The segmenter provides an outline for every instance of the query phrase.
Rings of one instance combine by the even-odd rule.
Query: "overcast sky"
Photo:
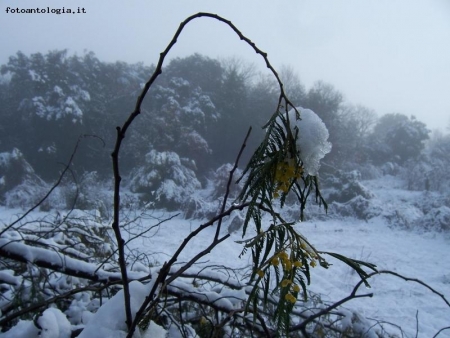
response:
[[[415,116],[433,129],[445,130],[450,124],[450,0],[209,0],[0,0],[0,64],[6,63],[9,56],[20,50],[26,54],[66,48],[72,53],[82,55],[84,50],[93,51],[100,60],[154,63],[182,21],[189,15],[202,11],[212,12],[231,20],[241,31],[267,53],[275,68],[288,64],[296,70],[307,89],[318,79],[333,85],[343,93],[347,102],[364,105],[375,110],[379,115],[396,112]],[[169,57],[184,56],[197,52],[213,57],[237,56],[254,63],[263,70],[264,62],[225,25],[208,18],[203,18],[188,25]],[[85,8],[86,14],[23,14],[5,13],[7,8]]]

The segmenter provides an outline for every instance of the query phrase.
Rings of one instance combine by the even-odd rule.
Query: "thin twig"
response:
[[[239,152],[236,159],[233,167],[229,173],[229,176],[228,181],[226,187],[226,191],[223,200],[222,206],[220,210],[220,214],[222,214],[225,210],[228,199],[230,193],[230,189],[234,174],[234,173],[238,167],[238,164],[241,156],[246,146],[247,141],[250,135],[252,128],[253,127],[249,127],[248,131],[244,140],[242,144]],[[218,223],[214,240],[217,240],[219,236],[223,219],[224,218],[220,218],[218,222]]]

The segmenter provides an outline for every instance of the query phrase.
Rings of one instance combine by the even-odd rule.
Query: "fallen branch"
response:
[[[16,241],[11,241],[10,239],[0,238],[0,257],[8,258],[20,262],[27,263],[31,263],[39,267],[48,269],[72,276],[87,279],[92,281],[105,283],[122,281],[121,273],[117,272],[111,272],[98,269],[98,265],[73,258],[58,252],[39,247],[32,246]],[[145,274],[141,273],[133,272],[129,277],[134,280],[144,277]]]

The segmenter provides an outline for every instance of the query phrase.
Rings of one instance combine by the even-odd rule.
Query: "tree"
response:
[[[185,79],[190,79],[190,86],[193,88],[199,87],[203,89],[207,95],[212,96],[212,99],[215,100],[214,94],[217,94],[221,88],[223,75],[223,68],[219,61],[210,58],[196,53],[195,54],[185,58],[175,58],[168,64],[166,72],[168,80],[174,77],[179,77]]]
[[[281,79],[283,83],[287,94],[295,106],[301,106],[305,104],[306,96],[306,92],[304,86],[301,82],[300,77],[296,71],[290,66],[285,65],[281,67],[279,74]]]
[[[304,102],[304,106],[314,111],[324,122],[328,128],[330,136],[330,141],[333,145],[333,148],[327,159],[330,163],[336,166],[341,165],[344,160],[345,143],[340,140],[345,137],[346,127],[341,115],[341,107],[343,103],[343,95],[331,85],[320,81],[315,83],[313,87],[309,90]]]
[[[430,131],[426,127],[425,123],[418,121],[413,115],[409,118],[402,114],[387,114],[381,117],[375,126],[371,138],[374,146],[371,157],[375,164],[381,164],[390,161],[400,164],[404,164],[408,160],[417,158],[424,148],[424,141],[428,139]]]
[[[369,137],[377,119],[376,113],[372,110],[366,107],[359,105],[355,106],[351,105],[343,105],[339,112],[341,126],[338,140],[336,141],[340,151],[340,168],[350,169],[351,170],[355,163],[360,164],[367,163],[368,159],[367,149],[369,141]]]
[[[450,149],[450,134],[444,135],[437,131],[435,131],[419,157],[407,162],[403,174],[408,183],[408,188],[416,190],[439,191],[444,193],[449,191],[450,187],[450,161],[448,156]]]
[[[38,53],[27,56],[20,52],[10,58],[8,64],[1,66],[1,72],[6,80],[2,83],[1,108],[2,125],[5,131],[1,146],[4,151],[11,151],[14,147],[18,147],[40,176],[48,180],[56,178],[60,170],[55,164],[61,161],[65,154],[70,153],[74,142],[81,135],[97,135],[96,139],[91,139],[80,146],[80,153],[75,159],[74,170],[81,172],[95,170],[103,174],[107,166],[110,150],[113,146],[114,139],[110,132],[114,127],[113,121],[124,115],[123,111],[128,107],[150,69],[140,64],[130,65],[120,62],[109,64],[100,62],[93,53],[87,53],[82,57],[67,55],[67,50],[49,52],[45,55]],[[28,137],[18,137],[17,130],[21,130]]]

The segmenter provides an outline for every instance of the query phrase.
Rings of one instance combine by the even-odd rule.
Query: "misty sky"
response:
[[[450,125],[450,0],[444,0],[244,0],[18,0],[0,0],[0,64],[6,63],[9,56],[20,50],[26,54],[66,48],[72,53],[82,55],[85,50],[94,52],[100,60],[154,63],[173,35],[181,21],[190,15],[202,11],[212,12],[232,21],[241,31],[267,53],[275,69],[288,64],[296,70],[307,89],[318,79],[332,84],[343,93],[347,102],[373,108],[379,115],[396,112],[415,116],[433,129],[447,130]],[[263,69],[264,62],[225,25],[208,18],[203,18],[188,25],[169,57],[184,56],[197,52],[213,57],[241,57]],[[86,14],[6,14],[6,7],[17,8],[85,8]]]

